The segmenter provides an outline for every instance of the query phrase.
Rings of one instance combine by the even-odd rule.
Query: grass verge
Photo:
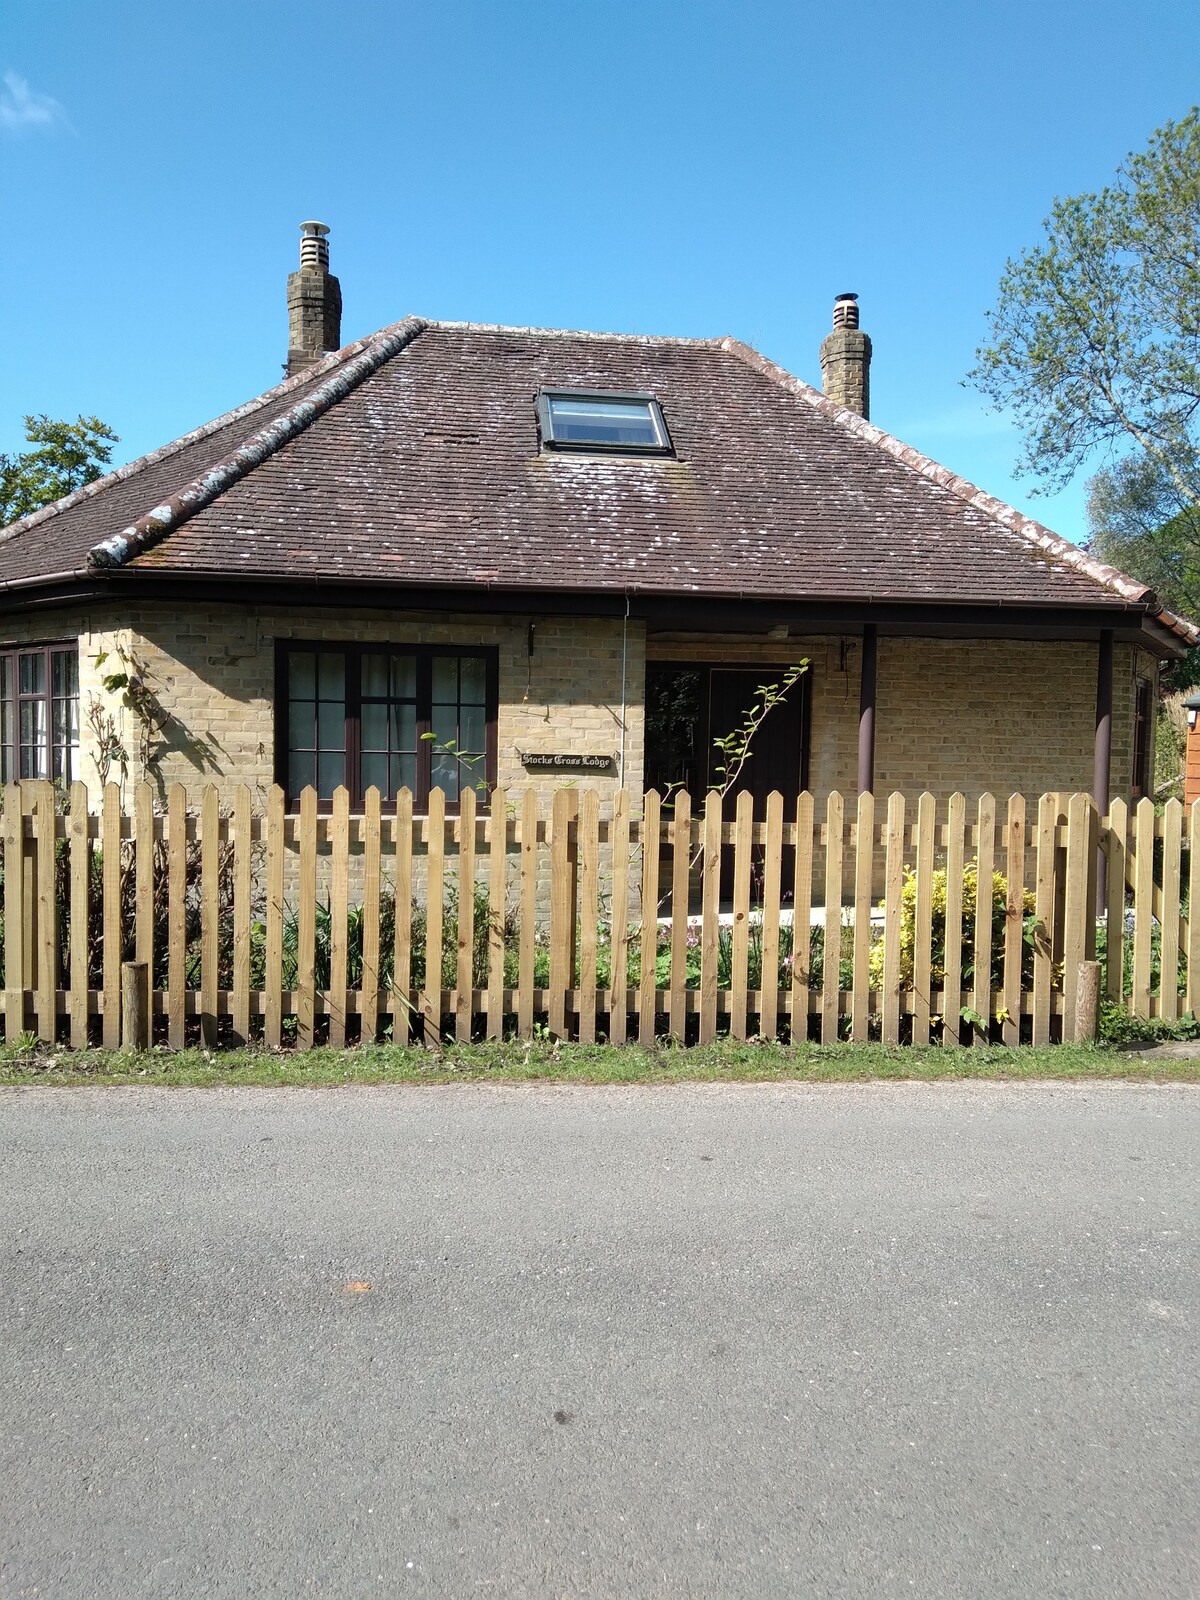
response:
[[[1170,1060],[1099,1046],[945,1049],[878,1045],[797,1046],[724,1040],[706,1047],[576,1045],[537,1041],[447,1045],[439,1052],[380,1045],[341,1051],[321,1049],[305,1052],[159,1050],[138,1054],[99,1051],[0,1052],[0,1085],[38,1085],[303,1086],[460,1083],[465,1081],[550,1082],[590,1084],[644,1084],[686,1082],[855,1082],[879,1080],[1048,1080],[1103,1079],[1164,1082],[1200,1082],[1200,1059]]]

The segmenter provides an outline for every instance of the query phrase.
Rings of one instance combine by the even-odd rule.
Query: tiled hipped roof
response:
[[[342,352],[225,418],[28,519],[0,535],[0,584],[19,584],[117,566],[166,574],[365,582],[429,588],[485,585],[493,588],[752,598],[1091,607],[1156,604],[1153,594],[847,412],[733,340],[695,341],[429,323],[411,319]],[[676,446],[673,458],[540,453],[534,397],[542,386],[654,392]],[[1159,619],[1192,642],[1196,630],[1163,612]]]

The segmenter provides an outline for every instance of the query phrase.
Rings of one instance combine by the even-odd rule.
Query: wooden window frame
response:
[[[479,811],[487,811],[496,782],[499,655],[497,646],[416,644],[403,641],[344,641],[288,637],[275,642],[274,746],[275,780],[284,790],[290,810],[299,802],[288,790],[289,731],[289,658],[292,653],[334,653],[346,657],[344,742],[346,781],[353,811],[362,811],[365,793],[361,779],[361,660],[364,655],[394,652],[415,657],[417,670],[416,764],[417,776],[413,792],[414,814],[427,812],[432,751],[431,739],[432,663],[435,658],[477,657],[485,666],[485,739],[483,789],[477,792]],[[457,815],[460,808],[457,800],[446,799],[446,814]],[[319,797],[318,811],[329,814],[333,801]],[[394,814],[395,801],[381,798],[383,813]]]
[[[47,772],[52,782],[61,781],[53,777],[54,753],[54,702],[56,698],[53,687],[53,656],[65,654],[75,656],[76,684],[75,692],[78,741],[74,751],[76,767],[61,780],[65,787],[78,779],[83,752],[82,733],[82,705],[79,682],[78,638],[32,642],[0,645],[0,662],[7,661],[10,667],[12,731],[12,740],[4,741],[0,731],[0,760],[10,768],[10,781],[20,781],[19,774],[21,744],[20,729],[20,710],[23,702],[41,700],[45,706]],[[19,657],[40,654],[44,657],[44,690],[40,693],[23,694],[20,688]]]

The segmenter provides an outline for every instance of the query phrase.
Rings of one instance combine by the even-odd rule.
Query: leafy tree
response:
[[[1135,449],[1171,487],[1181,508],[1200,505],[1200,107],[1195,109],[1154,132],[1145,151],[1128,156],[1110,188],[1054,201],[1042,244],[1007,262],[991,324],[991,341],[980,348],[970,380],[999,407],[1012,410],[1026,435],[1021,467],[1054,488],[1066,483],[1096,449]]]
[[[1102,560],[1134,573],[1152,587],[1167,604],[1193,616],[1200,611],[1200,507],[1183,504],[1173,483],[1152,459],[1135,455],[1096,475],[1088,484],[1087,512],[1090,529],[1088,549]]]
[[[10,523],[99,478],[108,467],[118,435],[96,417],[79,416],[76,421],[54,420],[43,414],[24,418],[26,440],[33,448],[18,454],[0,454],[0,526]]]
[[[1167,605],[1191,617],[1200,616],[1200,508],[1182,503],[1174,484],[1153,460],[1135,455],[1096,475],[1088,484],[1089,551],[1102,560],[1133,574],[1150,585]],[[1192,649],[1163,676],[1166,691],[1183,691],[1200,684],[1200,649]],[[1166,751],[1168,730],[1160,724],[1158,749]]]

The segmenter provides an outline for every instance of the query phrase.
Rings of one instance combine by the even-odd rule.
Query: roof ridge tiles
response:
[[[672,335],[653,335],[577,329],[566,329],[532,326],[497,324],[441,319],[425,319],[427,328],[436,331],[454,331],[528,335],[546,338],[658,345],[685,346],[699,348],[719,348],[722,344],[722,338],[695,337]]]
[[[428,325],[422,318],[408,317],[337,353],[342,356],[354,351],[350,358],[331,363],[327,376],[309,394],[246,439],[232,454],[217,462],[126,528],[90,548],[87,557],[88,570],[119,568],[155,544],[289,442],[414,340]]]
[[[190,446],[259,411],[287,392],[299,390],[322,374],[333,370],[366,347],[376,335],[371,335],[331,353],[306,371],[287,378],[255,397],[167,443],[131,461],[0,529],[0,544],[4,544],[57,515],[103,492],[115,483],[126,481],[145,469],[167,460]]]
[[[716,343],[752,369],[803,400],[846,429],[878,447],[905,466],[983,513],[1027,549],[1066,564],[1128,602],[1146,604],[1158,620],[1193,646],[1200,641],[1200,627],[1162,606],[1152,588],[1118,569],[1096,559],[1058,534],[883,430],[859,414],[838,405],[821,392],[735,337],[727,336]]]

